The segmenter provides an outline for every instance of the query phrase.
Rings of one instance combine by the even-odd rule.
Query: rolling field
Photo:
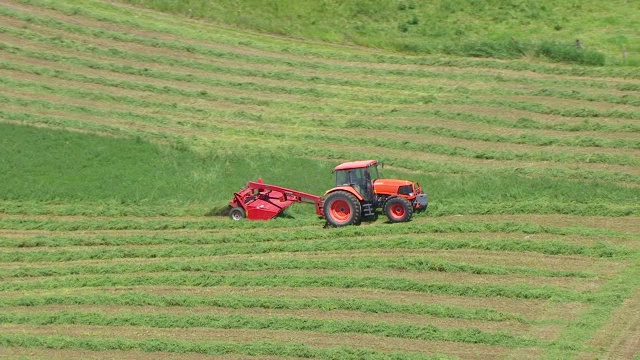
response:
[[[554,359],[640,359],[640,73],[629,67],[585,67],[534,62],[435,56],[409,56],[369,49],[271,36],[106,1],[0,0],[0,243],[0,358],[233,358]],[[384,176],[418,180],[429,195],[430,207],[407,224],[389,224],[382,220],[346,228],[325,228],[311,206],[295,205],[279,218],[266,222],[231,222],[223,212],[234,191],[255,179],[320,195],[332,186],[331,168],[343,161],[369,158],[384,161]]]

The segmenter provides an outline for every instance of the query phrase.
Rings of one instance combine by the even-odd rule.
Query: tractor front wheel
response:
[[[361,223],[361,205],[357,198],[352,194],[345,191],[336,191],[328,195],[324,202],[323,210],[326,219],[329,224],[335,227],[357,224]]]
[[[235,221],[241,220],[245,218],[246,216],[245,210],[243,208],[239,207],[233,207],[229,212],[230,218]]]
[[[384,207],[384,211],[390,222],[394,223],[399,222],[404,222],[408,221],[412,218],[413,212],[413,208],[411,203],[407,199],[400,197],[395,197],[386,201]]]

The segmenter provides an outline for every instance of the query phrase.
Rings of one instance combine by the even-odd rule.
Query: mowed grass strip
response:
[[[134,292],[171,297],[178,295],[185,296],[220,298],[230,297],[239,298],[291,299],[295,302],[299,300],[304,302],[310,299],[314,301],[327,301],[352,302],[356,299],[374,303],[390,303],[404,306],[429,305],[441,308],[465,309],[467,311],[482,313],[486,311],[493,312],[517,319],[522,319],[521,324],[529,323],[538,325],[566,323],[579,314],[589,308],[590,304],[579,302],[561,302],[546,300],[493,297],[478,298],[441,294],[433,294],[410,291],[356,288],[316,287],[310,288],[281,286],[277,287],[249,286],[238,287],[225,285],[212,287],[159,285],[147,286],[142,284],[128,287],[74,288],[46,290],[48,289],[31,290],[28,294],[40,298],[58,298],[62,296],[79,297],[109,294],[126,294]],[[22,290],[15,291],[2,291],[3,297],[12,305],[12,299],[26,297]],[[425,314],[425,316],[439,316]]]
[[[19,279],[56,277],[77,275],[81,276],[114,274],[139,274],[143,275],[155,273],[205,273],[219,275],[231,275],[241,273],[265,274],[270,273],[283,275],[314,274],[385,277],[436,282],[454,281],[471,285],[487,285],[494,284],[503,286],[525,284],[532,286],[549,286],[576,291],[592,291],[600,287],[606,280],[584,272],[572,272],[520,267],[514,268],[486,265],[471,265],[463,263],[448,262],[440,259],[420,258],[407,259],[397,258],[380,259],[376,257],[317,259],[306,259],[302,253],[297,260],[283,259],[266,260],[262,259],[208,260],[186,259],[178,261],[157,261],[132,264],[116,264],[52,266],[41,266],[0,269],[0,274],[6,283],[21,282]]]
[[[411,359],[413,355],[418,359],[440,359],[459,358],[481,359],[481,355],[504,356],[509,353],[523,349],[541,354],[541,348],[511,348],[485,345],[437,341],[430,341],[385,337],[363,334],[333,334],[312,332],[284,331],[280,330],[222,329],[193,328],[189,330],[123,326],[119,327],[79,325],[53,325],[41,326],[8,324],[3,327],[12,334],[36,337],[64,337],[69,340],[78,339],[85,340],[87,333],[96,334],[101,339],[125,339],[137,341],[147,341],[151,339],[160,342],[165,339],[177,340],[190,344],[200,344],[204,338],[215,344],[232,344],[236,345],[271,344],[302,346],[321,351],[311,354],[298,356],[305,358],[318,358],[331,359],[340,358]],[[232,352],[228,349],[224,357],[232,356]],[[348,356],[351,352],[358,352],[357,356]],[[255,352],[249,355],[258,356],[262,354]],[[366,349],[361,344],[367,344]]]
[[[222,86],[232,89],[240,89],[253,98],[260,97],[268,100],[268,93],[280,93],[289,95],[290,99],[310,103],[303,108],[311,107],[312,99],[304,100],[310,96],[344,101],[352,107],[362,107],[359,102],[369,103],[368,107],[381,108],[392,104],[408,105],[417,103],[415,98],[408,97],[407,93],[399,92],[392,94],[387,90],[380,93],[364,94],[360,96],[351,95],[353,89],[346,86],[344,93],[334,87],[330,87],[325,89],[316,87],[311,88],[305,87],[305,83],[289,82],[277,82],[273,84],[268,84],[263,81],[256,81],[252,78],[231,78],[227,81],[217,75],[214,80],[208,77],[203,78],[188,74],[177,74],[151,70],[147,67],[134,68],[128,65],[120,65],[96,62],[90,65],[83,66],[90,68],[92,73],[100,74],[100,71],[123,73],[126,77],[120,77],[122,82],[128,84],[128,88],[133,87],[132,83],[126,83],[127,76],[137,76],[158,87],[166,87],[177,81],[183,84],[192,84],[206,87],[216,93],[217,87]],[[457,96],[453,99],[430,99],[427,103],[442,104],[470,104],[484,106],[489,105],[524,110],[536,113],[575,117],[609,117],[634,119],[640,116],[634,113],[634,106],[627,110],[612,109],[580,108],[555,110],[556,108],[532,102],[497,100],[492,100],[488,97],[472,97],[467,95],[463,97]],[[64,61],[47,52],[40,56],[44,60],[48,61],[48,67],[58,68],[58,72],[70,71],[60,64],[68,63],[77,72],[78,65],[73,62],[86,62],[90,60],[70,59]],[[65,75],[69,79],[89,81],[90,77],[86,74],[82,76]],[[21,67],[9,63],[4,63],[3,68],[16,70]],[[157,79],[171,81],[171,83],[154,81]],[[63,73],[57,73],[56,77],[62,77]],[[35,67],[42,64],[30,64]],[[30,71],[23,67],[23,71]],[[5,47],[5,50],[13,49]],[[13,48],[15,52],[20,50]],[[38,73],[44,73],[41,69]]]
[[[445,329],[430,325],[420,326],[409,324],[395,324],[380,322],[373,323],[354,320],[319,320],[289,316],[282,317],[272,316],[264,318],[239,314],[231,315],[193,314],[177,315],[165,313],[160,316],[156,314],[125,312],[111,314],[99,311],[79,311],[69,310],[57,312],[37,311],[4,311],[0,316],[3,323],[40,325],[67,324],[110,326],[139,326],[165,328],[199,328],[197,327],[232,329],[264,329],[298,331],[312,331],[326,333],[353,333],[402,338],[436,341],[447,341],[518,347],[547,346],[546,342],[523,336],[514,336],[504,333],[488,333],[472,329]]]
[[[437,282],[410,279],[402,276],[394,277],[385,276],[385,271],[380,276],[354,275],[347,273],[332,273],[327,271],[319,274],[299,273],[233,273],[229,274],[177,273],[109,275],[81,276],[77,275],[52,278],[43,278],[15,281],[4,281],[0,286],[0,291],[109,287],[149,285],[159,286],[164,285],[209,287],[216,286],[234,286],[238,287],[255,286],[278,287],[284,286],[293,287],[315,287],[360,288],[402,291],[413,291],[423,293],[478,297],[503,297],[523,299],[538,299],[571,302],[587,302],[595,299],[586,293],[544,285],[535,286],[518,283],[510,285],[489,284],[479,285],[471,285],[459,283]]]
[[[229,295],[211,294],[200,294],[168,293],[162,294],[146,291],[132,291],[123,290],[114,293],[108,292],[77,294],[50,294],[7,296],[0,300],[0,307],[40,307],[52,305],[100,305],[171,307],[194,308],[210,307],[236,309],[311,310],[333,311],[340,310],[374,314],[400,314],[454,319],[479,320],[493,322],[513,321],[524,324],[535,324],[539,322],[516,314],[502,312],[489,308],[468,308],[460,306],[451,306],[443,304],[429,304],[418,302],[404,304],[380,299],[342,298],[306,298],[292,297],[252,295],[248,292],[244,295],[235,293],[231,290]]]
[[[391,270],[454,273],[468,273],[480,275],[523,275],[537,277],[560,277],[568,283],[572,282],[570,278],[590,279],[595,280],[596,274],[587,272],[554,270],[533,267],[490,265],[477,265],[460,262],[449,261],[436,257],[418,256],[385,257],[366,255],[357,257],[346,253],[344,257],[318,258],[308,259],[305,254],[298,254],[295,259],[287,258],[263,259],[257,258],[241,259],[227,259],[223,258],[200,260],[193,256],[186,256],[185,259],[131,264],[120,263],[116,264],[66,264],[62,266],[40,265],[10,269],[0,268],[0,278],[13,278],[59,276],[90,274],[118,274],[129,273],[182,272],[258,271],[273,270],[319,270],[323,269],[332,270],[379,270],[386,269]]]
[[[92,221],[103,221],[132,220],[152,223],[151,229],[123,229],[68,231],[6,228],[2,232],[1,248],[39,248],[144,245],[201,245],[227,243],[258,243],[263,242],[331,239],[404,235],[439,235],[466,236],[473,238],[517,240],[518,235],[541,240],[568,240],[572,243],[593,244],[599,239],[608,240],[602,242],[632,241],[638,237],[632,225],[636,217],[534,215],[460,215],[438,219],[417,217],[411,222],[401,226],[373,223],[368,226],[322,229],[315,224],[305,224],[310,220],[301,218],[291,219],[274,219],[268,222],[233,222],[224,217],[211,217],[206,220],[216,225],[217,229],[153,229],[155,221],[186,221],[201,220],[201,216],[156,216],[174,207],[151,206],[149,210],[145,206],[121,205],[98,204],[118,215],[102,216],[98,214],[67,216],[60,215],[55,204],[35,202],[37,215],[13,215],[9,213],[24,210],[19,204],[7,204],[0,219],[25,220]],[[78,206],[82,212],[89,205],[82,203],[68,205]],[[129,212],[142,213],[147,216],[133,216]]]
[[[32,309],[36,311],[97,310],[113,313],[124,311],[133,312],[183,314],[211,314],[232,315],[237,314],[257,316],[292,316],[316,319],[343,320],[355,320],[371,322],[406,323],[417,325],[433,325],[443,328],[473,328],[492,333],[504,332],[514,335],[525,335],[547,341],[555,340],[566,321],[565,317],[558,317],[551,319],[529,319],[518,313],[507,313],[491,308],[491,304],[477,304],[473,307],[453,306],[441,303],[408,302],[404,304],[385,300],[299,297],[294,294],[281,297],[252,295],[249,290],[245,296],[238,295],[233,291],[227,296],[214,295],[209,299],[203,299],[204,295],[197,292],[190,296],[183,290],[179,291],[180,295],[172,294],[156,295],[152,292],[130,291],[123,288],[123,292],[108,292],[112,296],[107,297],[104,291],[82,295],[70,295],[69,291],[59,295],[27,296],[8,296],[3,308],[7,311],[20,311]],[[150,296],[150,300],[139,299],[146,296]],[[548,302],[547,308],[556,305]],[[319,289],[310,289],[313,294]],[[565,303],[561,307],[571,306]],[[551,316],[548,310],[545,316]]]
[[[205,274],[215,276],[256,276],[270,274],[282,276],[297,276],[301,275],[320,276],[349,276],[357,278],[369,277],[378,278],[385,278],[390,281],[409,279],[420,282],[428,282],[432,284],[445,284],[451,282],[459,283],[471,286],[488,286],[495,285],[501,287],[517,286],[536,288],[542,287],[584,294],[596,291],[608,282],[604,279],[596,278],[546,277],[514,274],[498,275],[480,275],[471,273],[453,272],[386,269],[355,269],[341,270],[322,268],[314,268],[310,269],[281,269],[247,270],[207,271],[176,272],[172,270],[152,273],[144,272],[128,272],[116,274],[122,276],[130,276],[135,275],[144,276],[152,274]],[[52,277],[34,277],[24,278],[6,278],[2,280],[8,284],[20,285],[31,281],[47,279]],[[92,277],[105,275],[87,274],[89,275],[67,275],[76,276],[87,281]],[[62,276],[55,279],[63,279],[68,276]]]
[[[161,307],[149,305],[144,306],[128,305],[87,305],[75,304],[73,305],[44,305],[36,307],[7,307],[3,309],[9,312],[31,310],[35,312],[94,311],[99,311],[105,314],[128,313],[135,313],[156,314],[160,316],[166,314],[179,316],[199,314],[221,316],[234,316],[239,315],[263,318],[276,317],[281,318],[290,317],[317,320],[326,320],[357,321],[373,323],[386,323],[398,325],[408,324],[418,326],[434,326],[438,328],[452,330],[464,328],[470,328],[493,334],[509,334],[515,336],[524,336],[543,341],[551,341],[556,340],[565,324],[559,320],[553,323],[535,324],[528,324],[511,320],[499,321],[490,321],[475,319],[468,319],[449,317],[436,317],[428,315],[393,313],[374,313],[355,310],[329,309],[295,309],[251,307],[240,308],[201,306],[183,307],[179,306]]]
[[[0,251],[0,262],[8,263],[17,262],[63,262],[83,260],[135,258],[161,258],[217,256],[242,254],[291,253],[348,250],[383,249],[432,249],[441,250],[470,249],[492,251],[526,251],[554,255],[575,255],[593,257],[626,259],[637,253],[627,248],[602,242],[591,245],[574,244],[556,240],[540,241],[530,241],[526,239],[500,239],[494,240],[483,238],[443,239],[436,236],[379,235],[370,237],[360,235],[328,238],[329,233],[324,236],[311,236],[309,240],[292,238],[288,240],[269,237],[261,239],[252,239],[242,241],[241,236],[237,235],[238,241],[234,242],[235,236],[230,236],[216,244],[195,246],[187,245],[166,246],[149,248],[145,247],[88,248],[84,247],[73,250],[55,248],[46,250],[37,249],[14,251]]]
[[[113,215],[109,216],[81,215],[54,215],[46,212],[41,215],[18,215],[0,214],[0,221],[31,224],[40,221],[40,226],[45,227],[52,221],[54,229],[25,228],[21,226],[4,227],[8,230],[30,230],[55,232],[49,236],[3,242],[1,247],[40,247],[115,245],[208,244],[328,239],[365,236],[470,233],[496,233],[533,235],[544,234],[563,236],[570,235],[589,237],[632,239],[638,236],[631,225],[637,217],[549,215],[523,215],[511,214],[489,215],[457,215],[439,219],[417,216],[414,221],[399,226],[375,222],[367,226],[324,229],[316,226],[320,221],[316,217],[276,218],[267,222],[252,221],[240,222],[229,221],[228,217],[170,216],[154,213],[144,216]],[[173,229],[175,222],[185,224],[205,222],[210,224],[210,229],[193,228],[189,231],[204,230],[205,235],[191,234],[180,234],[183,228]],[[129,228],[105,228],[107,224],[120,222],[125,225],[134,224]],[[119,230],[146,231],[150,234],[124,234]],[[531,218],[540,219],[539,223],[526,221]],[[166,228],[158,228],[159,223],[165,224]],[[70,228],[64,228],[63,224],[68,224]],[[100,234],[104,231],[112,232],[107,234]],[[57,222],[61,228],[56,228]]]
[[[237,101],[232,98],[214,98],[208,93],[207,102],[215,101],[228,111],[202,106],[192,106],[193,100],[187,104],[169,96],[164,92],[155,96],[156,101],[144,98],[144,91],[136,93],[119,88],[117,93],[106,87],[100,92],[70,87],[75,83],[64,82],[51,77],[45,85],[38,82],[38,78],[34,77],[31,81],[23,81],[16,78],[2,77],[0,81],[9,88],[22,89],[36,92],[41,97],[50,99],[52,90],[65,96],[56,98],[56,102],[62,103],[74,99],[94,99],[93,106],[101,104],[113,108],[121,108],[121,104],[127,104],[136,109],[163,109],[163,114],[183,115],[190,112],[195,115],[214,114],[222,118],[234,117],[244,121],[261,122],[290,123],[292,118],[297,122],[319,127],[378,129],[400,132],[417,131],[461,138],[540,145],[584,146],[634,148],[638,145],[636,141],[628,141],[620,138],[606,139],[595,137],[591,133],[587,136],[567,137],[551,137],[539,134],[525,134],[515,137],[508,135],[508,129],[500,130],[500,127],[529,129],[529,132],[537,130],[548,130],[546,126],[528,118],[520,124],[520,119],[515,122],[504,119],[466,112],[453,112],[440,109],[432,110],[416,109],[409,111],[404,108],[382,114],[369,114],[363,119],[361,114],[366,109],[357,109],[357,114],[343,114],[339,116],[324,108],[321,122],[314,118],[320,109],[312,110],[306,105],[303,112],[297,107],[283,107],[271,102],[269,108],[261,107],[258,112],[250,106],[246,99]],[[623,128],[613,128],[601,122],[582,123],[588,131],[598,130],[600,136],[608,135],[605,131],[623,130],[632,131],[631,124],[622,124]],[[496,131],[484,134],[476,129],[480,124],[497,127]],[[449,126],[452,120],[468,126],[460,130],[455,130]],[[430,125],[438,118],[446,119],[445,128]],[[567,129],[573,134],[580,130],[579,123]],[[387,118],[397,118],[398,122],[388,123]],[[502,110],[493,108],[493,114]],[[554,121],[553,126],[557,126],[559,121]],[[38,77],[47,75],[40,73]],[[309,110],[317,112],[309,114]]]
[[[38,348],[67,349],[84,349],[94,351],[122,350],[127,352],[135,350],[153,353],[164,352],[181,354],[190,353],[213,355],[229,355],[238,354],[248,356],[270,356],[309,358],[332,358],[357,359],[369,356],[381,358],[438,359],[447,359],[443,356],[433,356],[411,353],[400,352],[393,354],[387,354],[366,349],[357,349],[342,347],[334,349],[315,348],[297,343],[292,344],[289,340],[278,343],[264,341],[254,342],[242,342],[214,341],[210,342],[177,340],[171,338],[134,340],[127,338],[110,337],[104,338],[73,337],[54,335],[45,336],[25,335],[12,335],[0,334],[0,345],[7,347]]]
[[[611,139],[593,136],[552,137],[548,135],[526,134],[515,136],[508,134],[503,134],[497,129],[498,133],[480,132],[472,128],[459,130],[448,127],[430,125],[432,119],[424,119],[422,124],[412,124],[400,119],[400,123],[391,123],[382,121],[358,120],[357,116],[350,120],[330,120],[330,114],[321,123],[304,112],[288,115],[294,117],[296,126],[304,126],[310,129],[340,128],[347,129],[360,129],[361,135],[370,136],[380,131],[397,133],[400,139],[410,140],[415,137],[406,134],[421,133],[420,139],[446,146],[452,137],[459,140],[458,146],[481,151],[484,143],[498,143],[505,144],[504,157],[517,159],[524,156],[528,156],[542,160],[553,160],[556,152],[567,152],[565,161],[580,161],[581,157],[580,152],[597,149],[603,159],[589,158],[587,162],[603,162],[609,157],[608,161],[624,165],[630,162],[623,156],[635,153],[633,149],[640,149],[640,142],[634,139]],[[156,124],[179,126],[187,125],[206,131],[221,130],[213,124],[205,124],[201,114],[207,113],[209,117],[217,116],[227,122],[252,123],[259,119],[262,124],[270,123],[285,126],[291,123],[291,119],[286,120],[281,111],[262,111],[253,114],[253,109],[247,107],[248,112],[235,110],[210,110],[203,108],[181,106],[179,112],[177,107],[166,102],[156,102],[142,101],[138,98],[130,97],[123,101],[132,104],[130,108],[122,108],[122,102],[115,103],[109,95],[102,96],[109,103],[101,103],[101,107],[70,104],[64,104],[70,101],[74,102],[75,92],[71,92],[72,99],[60,96],[52,98],[50,92],[59,89],[59,94],[69,93],[69,88],[56,87],[49,83],[45,92],[27,93],[22,96],[3,96],[3,100],[16,106],[33,107],[42,110],[99,116]],[[0,82],[9,86],[21,87],[26,84],[6,78],[0,78]],[[157,107],[165,110],[162,115],[153,112]],[[550,150],[536,154],[543,147]],[[41,99],[46,91],[49,100]],[[193,115],[187,115],[184,111],[192,111]],[[30,81],[28,87],[33,87],[34,83]],[[83,95],[94,97],[90,92]],[[191,121],[185,123],[185,117]]]
[[[550,277],[558,277],[563,274],[567,276],[590,278],[597,277],[606,279],[618,273],[622,268],[631,262],[626,259],[620,259],[598,258],[569,255],[550,255],[538,253],[526,252],[493,251],[466,249],[440,250],[426,248],[424,249],[382,249],[344,250],[309,252],[301,253],[299,257],[309,260],[328,259],[358,260],[373,257],[385,260],[402,258],[408,260],[420,259],[425,261],[450,263],[492,268],[501,267],[515,271],[534,272],[541,269]],[[168,261],[183,262],[188,259],[200,263],[204,262],[229,261],[246,261],[251,259],[273,261],[280,259],[290,258],[296,253],[280,252],[275,253],[224,255],[218,256],[159,258],[136,259],[136,263],[141,264],[159,263]],[[27,264],[18,262],[0,264],[3,274],[10,276],[15,276],[21,273],[18,269],[24,269],[26,275],[32,271],[40,273],[43,268],[57,268],[59,264],[51,263]],[[91,260],[83,260],[66,262],[65,267],[72,268],[86,266],[120,265],[132,261],[126,257],[121,259]],[[467,238],[468,235],[455,234],[439,235],[441,239],[453,238]],[[578,243],[588,242],[593,240],[579,237],[570,237],[567,241]],[[535,241],[546,240],[544,236],[528,236],[528,240]],[[503,234],[495,234],[493,238],[509,238]],[[494,234],[485,234],[489,236]]]

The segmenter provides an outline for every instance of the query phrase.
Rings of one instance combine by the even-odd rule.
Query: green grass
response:
[[[282,181],[286,176],[273,169],[290,167],[300,169],[302,176],[289,180],[293,186],[317,180],[303,175],[310,173],[325,173],[327,188],[330,184],[330,165],[321,162],[311,163],[303,159],[286,159],[267,154],[260,158],[247,158],[240,153],[226,150],[203,155],[198,155],[177,145],[170,147],[151,144],[139,138],[125,139],[0,123],[0,150],[4,155],[0,160],[0,182],[6,185],[0,191],[0,198],[7,200],[33,200],[53,202],[75,201],[96,202],[116,202],[122,204],[181,206],[192,204],[213,206],[231,197],[246,182],[263,176]]]
[[[607,357],[614,343],[591,346],[591,339],[608,326],[638,289],[638,233],[632,226],[640,213],[639,148],[638,44],[630,33],[637,5],[619,1],[554,4],[528,1],[486,2],[455,1],[351,0],[329,6],[328,2],[202,2],[134,1],[172,14],[122,4],[133,1],[17,0],[0,6],[0,275],[0,322],[16,333],[0,332],[0,348],[16,347],[16,352],[59,350],[60,357],[75,351],[153,351],[223,355],[325,358],[440,358],[438,351],[425,355],[403,351],[407,342],[432,349],[434,339],[445,354],[496,352],[515,359],[525,354],[544,358]],[[295,204],[282,217],[266,222],[233,222],[222,215],[231,195],[248,181],[261,177],[267,182],[321,195],[333,184],[332,168],[342,161],[373,158],[385,161],[384,176],[419,181],[429,195],[430,207],[407,224],[388,224],[383,219],[353,227],[325,229],[311,206]],[[216,333],[228,328],[261,334],[267,341],[214,342],[203,338],[188,342],[175,338],[175,332]],[[100,327],[92,338],[57,331],[69,327]],[[338,348],[336,340],[352,336],[374,339]],[[288,332],[301,343],[270,336],[277,331]],[[627,66],[621,66],[620,46],[628,50]],[[575,38],[581,39],[585,50],[575,50]],[[324,340],[328,347],[314,346],[313,338]],[[23,333],[36,325],[40,335]],[[104,337],[122,330],[121,338]]]

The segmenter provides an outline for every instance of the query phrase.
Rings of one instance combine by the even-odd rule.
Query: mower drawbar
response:
[[[235,220],[239,220],[245,217],[250,220],[268,220],[274,218],[285,209],[294,203],[306,203],[315,205],[317,214],[323,216],[323,198],[318,196],[274,185],[266,184],[260,179],[256,182],[248,182],[246,187],[235,193],[233,198],[229,204],[231,208],[230,213],[231,218]]]

